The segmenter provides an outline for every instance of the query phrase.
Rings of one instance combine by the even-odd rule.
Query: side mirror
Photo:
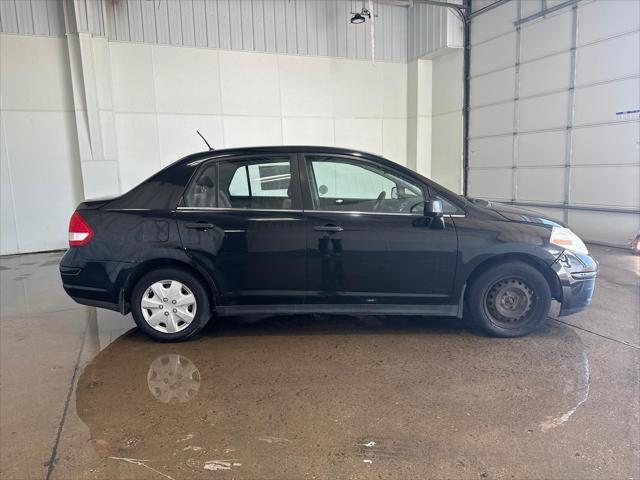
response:
[[[442,200],[436,199],[431,200],[427,200],[424,204],[424,216],[432,218],[439,218],[443,216],[443,204]]]

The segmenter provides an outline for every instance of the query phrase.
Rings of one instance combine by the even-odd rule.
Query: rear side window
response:
[[[185,206],[192,207],[209,207],[213,208],[217,207],[216,184],[217,186],[217,165],[214,162],[204,169],[190,185],[183,197],[183,202]]]
[[[291,182],[291,162],[288,156],[272,157],[222,161],[213,163],[200,172],[183,197],[184,205],[188,207],[196,207],[238,209],[291,209],[293,204]]]

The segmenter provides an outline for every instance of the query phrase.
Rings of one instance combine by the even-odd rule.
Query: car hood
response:
[[[468,198],[475,208],[500,219],[504,220],[528,223],[532,223],[551,226],[559,226],[566,227],[567,225],[562,221],[548,216],[540,212],[533,210],[513,206],[489,201],[485,200]]]

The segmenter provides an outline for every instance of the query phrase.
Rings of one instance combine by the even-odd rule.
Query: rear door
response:
[[[183,245],[193,259],[209,272],[219,290],[218,306],[226,307],[291,303],[304,302],[305,254],[305,221],[302,213],[299,178],[296,155],[271,155],[249,156],[214,161],[201,166],[184,195],[182,206],[178,207],[177,216]]]
[[[427,195],[426,186],[378,164],[364,159],[335,155],[309,154],[302,156],[301,165],[306,216],[308,220],[307,255],[308,272],[307,289],[307,303],[376,305],[397,306],[398,313],[410,313],[413,309],[425,313],[451,313],[447,311],[438,312],[436,305],[450,305],[457,255],[457,238],[453,222],[447,215],[444,219],[444,229],[435,229],[422,214],[423,203]],[[423,305],[434,305],[433,311],[427,311]]]

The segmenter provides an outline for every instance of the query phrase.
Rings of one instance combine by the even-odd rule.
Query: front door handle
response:
[[[340,232],[344,230],[342,227],[335,225],[329,224],[327,225],[314,227],[314,230],[320,232],[335,233]]]
[[[202,221],[200,222],[191,222],[186,224],[186,228],[193,229],[202,230],[206,230],[211,229],[216,227],[214,226],[216,225]]]

